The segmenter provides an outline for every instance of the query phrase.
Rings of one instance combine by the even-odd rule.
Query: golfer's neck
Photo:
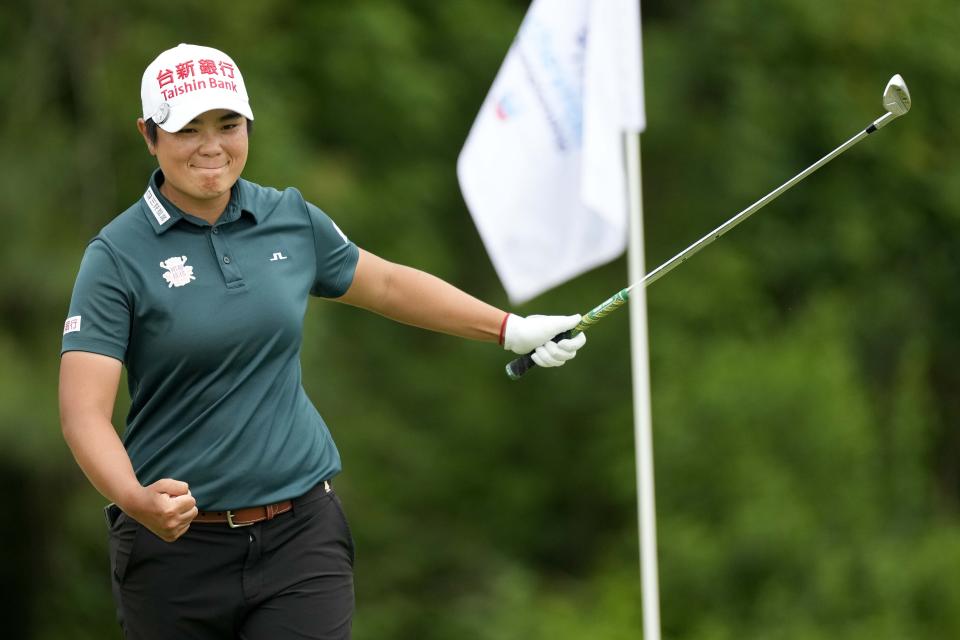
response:
[[[186,213],[204,220],[212,225],[216,222],[225,210],[229,202],[231,194],[230,190],[213,198],[206,199],[193,197],[175,188],[170,186],[169,182],[164,182],[160,187],[161,193],[182,211]]]

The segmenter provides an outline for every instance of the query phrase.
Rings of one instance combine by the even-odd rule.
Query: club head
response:
[[[903,78],[899,74],[895,74],[889,81],[884,91],[883,98],[883,105],[888,112],[895,116],[902,116],[910,110],[911,106],[911,99],[909,91]]]

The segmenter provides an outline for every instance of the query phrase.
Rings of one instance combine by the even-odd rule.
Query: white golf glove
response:
[[[509,314],[505,321],[503,345],[506,350],[519,354],[533,353],[531,358],[539,367],[556,367],[575,357],[576,353],[586,342],[586,335],[581,333],[572,338],[553,342],[552,338],[560,333],[574,328],[581,320],[581,315],[559,316],[534,315],[525,317]]]

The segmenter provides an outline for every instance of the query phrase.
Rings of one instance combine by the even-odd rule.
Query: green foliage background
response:
[[[655,266],[880,116],[880,93],[890,74],[903,73],[916,100],[911,114],[855,148],[648,291],[664,637],[679,640],[960,638],[960,394],[958,316],[960,164],[955,116],[960,87],[960,17],[955,0],[904,2],[804,0],[656,2],[643,3],[647,130],[642,139],[648,265]],[[5,488],[2,577],[7,638],[118,638],[110,598],[101,499],[87,483],[61,440],[56,405],[59,329],[85,242],[140,195],[153,164],[135,130],[141,70],[158,52],[185,40],[228,50],[245,73],[258,121],[245,176],[264,185],[296,185],[369,251],[428,270],[501,307],[508,304],[459,195],[454,169],[457,153],[528,5],[522,0],[299,2],[292,0],[129,3],[112,0],[14,0],[0,5],[0,133],[0,210],[4,233],[0,288],[0,477]],[[356,639],[634,639],[641,633],[627,314],[606,320],[573,365],[511,384],[501,374],[506,355],[497,349],[396,325],[370,314],[315,300],[308,314],[303,357],[305,385],[333,430],[346,464],[338,483],[358,541]],[[626,282],[623,258],[514,310],[520,313],[585,311]]]

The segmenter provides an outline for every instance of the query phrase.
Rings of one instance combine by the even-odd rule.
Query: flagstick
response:
[[[630,296],[630,322],[636,466],[643,610],[644,640],[660,640],[660,619],[654,482],[647,322],[645,287],[638,287]],[[625,137],[629,208],[630,212],[628,262],[629,282],[640,282],[644,275],[644,249],[641,195],[639,133],[627,132]]]

